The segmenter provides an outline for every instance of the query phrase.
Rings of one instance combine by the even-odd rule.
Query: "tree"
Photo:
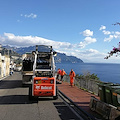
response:
[[[108,53],[108,54],[110,54],[103,59],[108,59],[110,57],[114,54],[116,54],[116,58],[119,54],[120,50],[120,41],[118,47],[119,48],[114,47],[113,50]],[[120,25],[120,23],[118,22],[117,22],[114,24],[111,25]]]
[[[114,47],[113,50],[108,53],[109,55],[104,58],[107,59],[113,55],[114,54],[116,54],[116,58],[119,54],[120,50],[120,41],[119,44],[118,48]]]

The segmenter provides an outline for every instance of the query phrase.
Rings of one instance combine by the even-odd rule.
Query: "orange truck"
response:
[[[28,81],[30,82],[29,87],[29,99],[31,100],[37,97],[37,98],[40,97],[53,97],[53,99],[57,99],[58,97],[56,82],[55,72],[55,68],[54,57],[56,54],[56,53],[57,52],[53,51],[52,46],[46,46],[40,45],[36,45],[36,51],[33,51],[32,54],[32,63],[33,67],[32,68],[32,73],[30,69],[31,75],[30,73],[31,77],[28,77],[29,79]],[[27,75],[25,75],[25,73],[23,78],[27,78]],[[27,79],[23,79],[24,82],[28,80]]]

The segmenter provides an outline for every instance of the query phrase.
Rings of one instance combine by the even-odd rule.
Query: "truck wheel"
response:
[[[56,85],[56,96],[53,96],[54,101],[55,100],[58,99],[58,89]]]
[[[34,97],[32,95],[32,84],[30,84],[29,87],[29,100],[33,100]]]

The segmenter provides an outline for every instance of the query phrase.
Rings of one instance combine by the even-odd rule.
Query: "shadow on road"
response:
[[[6,96],[0,96],[0,105],[5,105],[18,104],[27,104],[38,103],[38,100],[34,100],[30,101],[29,102],[28,95],[10,95]]]
[[[57,110],[61,119],[64,120],[80,120],[71,110],[64,102],[55,102],[53,103]]]
[[[29,100],[29,96],[27,95],[9,95],[5,96],[0,96],[0,105],[1,105],[5,104],[3,105],[7,104],[5,105],[18,104],[27,104],[38,103],[40,101],[53,101],[53,97],[44,97],[34,98],[33,100]]]
[[[20,80],[3,80],[5,81],[1,81],[0,84],[0,89],[7,89],[20,88],[22,87],[22,81]]]

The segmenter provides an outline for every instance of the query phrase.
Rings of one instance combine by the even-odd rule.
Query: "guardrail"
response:
[[[81,79],[75,78],[74,84],[76,85],[74,86],[78,86],[78,88],[85,90],[92,93],[96,95],[98,95],[98,83],[101,81],[90,79]],[[63,79],[64,81],[69,83],[70,81],[69,75],[65,75]]]

